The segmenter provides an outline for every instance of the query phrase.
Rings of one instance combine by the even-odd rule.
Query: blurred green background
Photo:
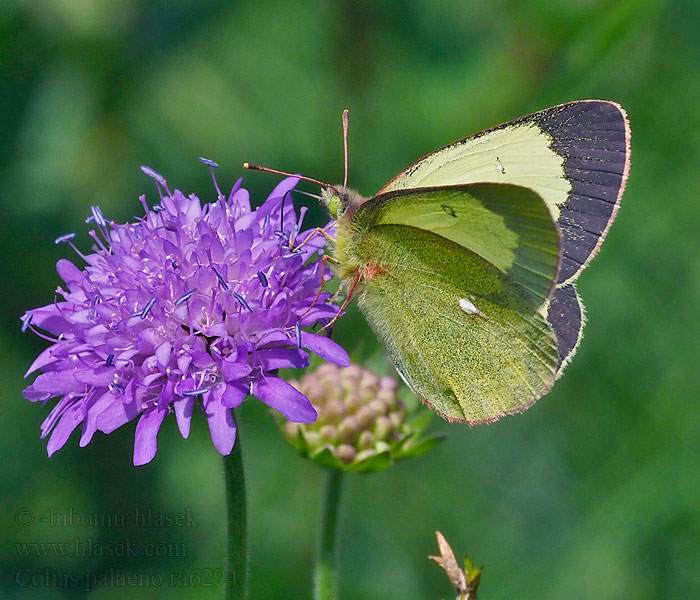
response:
[[[0,526],[1,598],[72,598],[84,596],[86,574],[110,576],[91,598],[222,598],[206,572],[223,566],[224,526],[221,461],[200,418],[189,441],[181,440],[173,420],[162,427],[156,460],[140,469],[131,465],[134,423],[79,450],[76,436],[50,460],[38,429],[48,409],[22,400],[23,372],[46,343],[18,330],[24,309],[49,303],[58,282],[54,262],[71,251],[52,242],[66,231],[78,231],[85,248],[89,205],[98,203],[108,216],[120,222],[139,212],[138,193],[156,194],[138,166],[148,163],[183,190],[214,200],[209,174],[196,158],[203,155],[220,162],[219,181],[230,186],[240,175],[259,201],[275,186],[275,177],[241,170],[244,159],[334,182],[342,179],[341,109],[351,109],[350,183],[368,196],[414,159],[454,139],[553,104],[583,98],[615,99],[627,109],[632,127],[632,170],[622,209],[601,254],[579,280],[589,319],[583,344],[562,381],[525,414],[475,429],[434,419],[432,430],[446,432],[450,439],[427,457],[401,463],[383,473],[348,478],[342,523],[341,594],[342,599],[436,599],[453,597],[445,576],[425,557],[436,550],[433,530],[441,529],[458,552],[486,566],[480,596],[486,599],[679,599],[700,598],[700,224],[698,203],[700,140],[700,4],[696,1],[529,0],[520,2],[435,0],[372,1],[67,0],[4,0],[0,5],[0,271],[4,290],[0,326],[3,403]],[[247,402],[240,417],[249,484],[253,599],[308,598],[321,474],[286,447],[260,402]],[[24,557],[15,544],[77,541],[111,545],[123,541],[167,544],[160,557]],[[103,527],[41,523],[50,511],[88,515],[133,513],[150,509],[155,513],[196,512],[195,527]],[[338,338],[360,359],[371,357],[390,373],[356,307],[337,328]],[[134,585],[119,584],[124,572],[141,578]],[[76,587],[60,578],[75,575]]]

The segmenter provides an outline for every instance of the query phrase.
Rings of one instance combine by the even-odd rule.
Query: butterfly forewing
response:
[[[474,182],[496,182],[517,184],[531,188],[541,195],[547,204],[561,231],[563,243],[563,258],[558,280],[560,284],[573,281],[596,253],[616,215],[629,170],[630,131],[625,112],[618,104],[606,101],[590,100],[562,104],[498,126],[444,147],[422,158],[389,182],[380,192],[428,186],[441,186]]]
[[[581,340],[583,327],[585,323],[585,316],[582,302],[573,283],[558,287],[544,307],[543,313],[555,332],[557,339],[558,355],[558,375],[562,371],[574,354]]]

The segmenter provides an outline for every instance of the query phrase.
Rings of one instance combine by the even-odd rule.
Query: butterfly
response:
[[[618,211],[629,170],[630,130],[625,111],[613,101],[587,100],[558,105],[472,135],[431,152],[394,177],[371,199],[347,188],[347,111],[344,115],[346,181],[343,186],[324,186],[320,197],[336,221],[333,258],[338,275],[384,345],[402,379],[432,409],[450,422],[489,423],[507,414],[523,412],[551,388],[577,350],[585,323],[583,305],[575,286],[576,279],[599,250]]]

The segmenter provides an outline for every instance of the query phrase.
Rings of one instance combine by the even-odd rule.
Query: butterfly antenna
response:
[[[246,162],[242,164],[244,169],[266,172],[291,177],[295,177],[321,186],[327,188],[329,188],[339,194],[340,192],[333,186],[319,180],[301,175],[282,171]]]
[[[344,180],[343,187],[346,188],[348,180],[348,138],[349,116],[349,110],[345,109],[342,114],[343,133],[344,155]]]
[[[279,230],[283,232],[284,230],[284,213],[285,203],[287,195],[291,195],[291,189],[284,194],[282,200],[280,212],[280,226]]]
[[[301,194],[315,199],[320,201],[322,198],[321,196],[304,191],[295,189],[296,190],[292,190],[293,193]]]

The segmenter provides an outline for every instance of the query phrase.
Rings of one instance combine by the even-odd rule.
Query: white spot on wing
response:
[[[465,298],[461,298],[459,301],[459,305],[462,310],[466,313],[470,315],[479,314],[480,311],[478,309],[469,299]]]
[[[496,158],[496,169],[500,174],[504,175],[506,172],[505,167],[498,156]]]

